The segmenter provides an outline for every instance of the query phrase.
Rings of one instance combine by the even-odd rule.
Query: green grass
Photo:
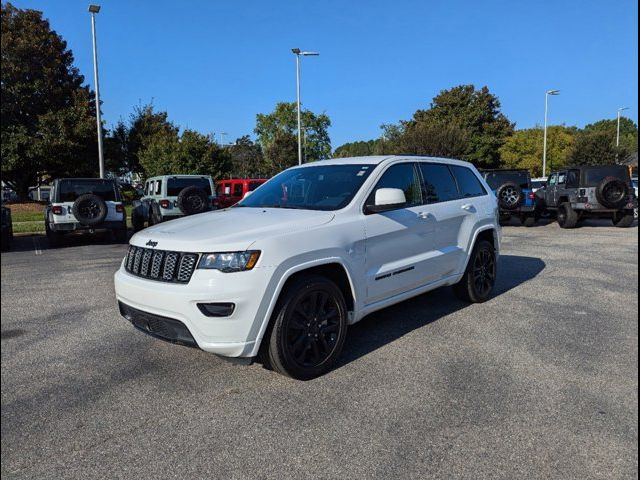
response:
[[[41,219],[40,221],[13,222],[13,233],[45,233],[45,227],[44,223]]]
[[[13,222],[28,222],[43,221],[44,213],[42,212],[23,212],[17,213],[19,212],[13,213],[12,211],[12,218]]]

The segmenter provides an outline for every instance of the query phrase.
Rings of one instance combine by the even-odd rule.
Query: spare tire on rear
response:
[[[524,200],[524,194],[521,187],[517,184],[513,182],[507,182],[498,188],[496,195],[500,208],[507,210],[515,210],[521,206]]]
[[[83,225],[93,227],[102,223],[106,218],[108,211],[107,205],[103,199],[97,195],[89,193],[80,196],[76,199],[72,207],[72,212],[78,222]]]
[[[629,185],[624,181],[615,177],[607,177],[598,184],[596,191],[596,197],[601,205],[613,209],[619,209],[625,206],[628,200],[629,194]]]
[[[201,188],[196,186],[188,186],[181,190],[177,198],[177,206],[184,215],[191,215],[201,213],[206,211],[209,209],[207,193]]]

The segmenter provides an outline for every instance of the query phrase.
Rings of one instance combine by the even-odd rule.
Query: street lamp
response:
[[[560,90],[548,90],[545,94],[545,107],[544,130],[543,157],[543,164],[542,177],[546,177],[547,149],[547,141],[548,119],[548,99],[550,95],[559,95]]]
[[[102,128],[100,107],[99,90],[99,80],[98,73],[97,52],[96,31],[95,14],[99,13],[101,6],[93,4],[88,6],[88,10],[91,14],[92,37],[93,47],[94,78],[95,88],[96,119],[97,123],[98,146],[99,166],[99,175],[101,179],[105,177],[104,165]]]
[[[292,52],[296,57],[296,80],[297,102],[297,114],[298,136],[298,162],[300,166],[302,163],[302,137],[301,133],[302,129],[301,122],[301,111],[300,88],[300,56],[319,56],[319,52],[306,51],[302,51],[298,48],[293,48]]]
[[[629,107],[622,107],[617,109],[617,128],[616,143],[616,147],[620,147],[620,135],[621,119],[621,115],[623,111],[628,110],[631,108]]]
[[[226,132],[221,132],[219,133],[220,139],[220,146],[223,147],[224,147],[224,136],[228,135],[227,134]]]

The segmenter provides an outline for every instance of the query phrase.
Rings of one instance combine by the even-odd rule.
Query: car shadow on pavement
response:
[[[343,352],[336,368],[339,368],[415,330],[425,326],[464,308],[473,308],[473,306],[458,299],[454,296],[451,288],[443,287],[371,314],[349,328]],[[494,296],[490,301],[524,284],[542,272],[546,266],[545,262],[539,258],[533,257],[509,255],[501,255],[499,263],[499,271]]]
[[[59,245],[51,245],[45,235],[34,235],[16,236],[14,237],[9,251],[14,252],[36,251],[64,249],[64,248],[97,244],[101,245],[120,244],[124,245],[124,242],[119,242],[107,233],[95,233],[97,234],[73,235],[66,236]]]

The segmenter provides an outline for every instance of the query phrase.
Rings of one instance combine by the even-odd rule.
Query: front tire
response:
[[[347,307],[342,292],[333,282],[324,277],[316,275],[303,275],[297,279],[283,292],[274,312],[274,322],[269,334],[265,337],[267,364],[277,372],[296,379],[307,380],[320,376],[332,368],[340,354],[345,340],[347,327]]]
[[[572,229],[576,227],[579,220],[579,216],[577,212],[573,209],[569,203],[564,203],[559,206],[557,216],[557,220],[560,227],[564,229]]]
[[[459,298],[464,301],[472,303],[483,303],[489,299],[494,288],[497,274],[497,260],[494,246],[486,240],[482,240],[475,246],[462,279],[456,284],[453,287],[454,294]]]

